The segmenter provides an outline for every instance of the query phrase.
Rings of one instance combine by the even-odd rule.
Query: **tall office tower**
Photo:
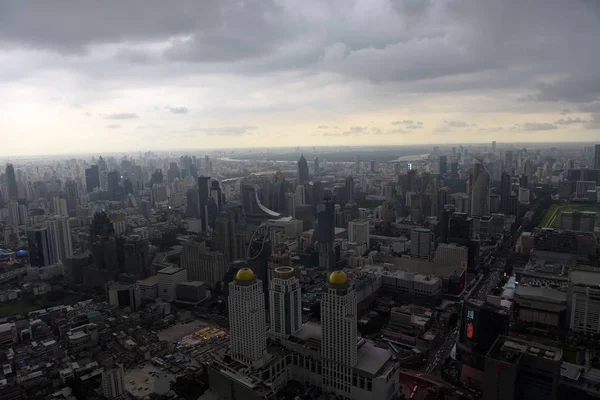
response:
[[[13,164],[7,164],[5,170],[8,189],[8,199],[15,201],[18,199],[18,189],[15,172]]]
[[[427,259],[430,257],[433,235],[429,229],[417,228],[411,230],[411,256],[419,258]]]
[[[85,171],[86,189],[87,193],[91,193],[96,188],[100,186],[100,182],[99,169],[97,165],[93,165],[89,168],[86,168]]]
[[[18,226],[20,222],[19,215],[19,205],[17,202],[13,201],[14,202],[9,203],[8,210],[8,214],[7,219],[8,225],[13,226]]]
[[[210,188],[209,196],[213,199],[217,207],[218,212],[222,209],[223,205],[222,196],[222,192],[218,181],[216,180],[212,180]]]
[[[372,173],[376,173],[376,161],[374,160],[370,160],[370,172]]]
[[[68,209],[67,202],[65,199],[58,197],[54,197],[52,200],[52,210],[55,215],[63,215],[68,216]]]
[[[229,268],[229,264],[224,253],[220,251],[211,251],[206,248],[205,242],[197,242],[192,241],[184,243],[181,258],[181,267],[186,270],[188,281],[203,281],[212,289],[216,288],[222,281]]]
[[[195,188],[191,188],[187,190],[186,197],[186,216],[194,218],[199,215],[199,201],[198,192]]]
[[[320,165],[320,161],[318,156],[317,155],[314,159],[313,164],[313,174],[316,175],[319,173]]]
[[[98,160],[98,163],[99,171],[107,171],[108,169],[108,167],[105,161],[101,155]]]
[[[447,173],[447,155],[441,155],[439,158],[439,175],[441,176],[445,176]]]
[[[152,275],[151,266],[152,260],[150,255],[150,251],[148,239],[145,239],[139,235],[128,235],[123,246],[124,262],[125,272],[138,279],[144,279]]]
[[[322,294],[321,303],[321,322],[322,330],[321,353],[323,361],[323,368],[322,373],[323,385],[326,389],[349,398],[352,390],[353,367],[357,364],[357,308],[356,295],[353,288],[348,281],[346,274],[342,271],[333,271],[329,277],[329,284]]]
[[[18,213],[19,225],[26,225],[28,220],[28,210],[26,206],[21,204],[19,204],[18,207]]]
[[[199,211],[202,227],[203,234],[208,231],[208,211],[207,209],[208,199],[210,195],[210,186],[209,188],[210,181],[210,177],[206,176],[200,176],[197,181],[198,183],[198,197]]]
[[[355,156],[354,168],[356,173],[358,174],[360,173],[361,165],[360,156],[358,155]]]
[[[237,252],[236,233],[236,228],[235,211],[226,209],[219,213],[216,219],[213,239],[214,237],[213,243],[217,249],[224,253],[226,261],[230,262],[239,259]]]
[[[305,186],[300,184],[296,186],[294,197],[295,195],[295,204],[296,206],[300,206],[306,204],[306,193]]]
[[[51,258],[56,255],[51,252],[51,246],[47,228],[45,227],[36,227],[28,229],[27,233],[29,256],[31,266],[37,267],[41,267],[53,264],[57,261],[56,258]]]
[[[368,221],[364,220],[354,220],[348,222],[348,242],[354,242],[358,244],[365,244],[369,247],[369,237],[370,233],[369,230],[369,225]]]
[[[503,171],[501,176],[500,193],[500,209],[503,214],[509,214],[509,199],[511,192],[511,179],[509,174]]]
[[[176,163],[170,163],[169,169],[167,171],[167,183],[171,183],[175,181],[175,179],[179,179],[181,178],[181,174],[179,168]]]
[[[303,155],[301,155],[300,159],[299,159],[297,164],[298,172],[298,181],[299,185],[308,185],[309,183],[309,171],[307,162]]]
[[[335,230],[335,226],[334,203],[330,197],[326,197],[318,206],[317,208],[318,230],[317,235],[319,259],[319,266],[326,271],[335,271],[336,262],[334,248]]]
[[[286,199],[286,213],[293,218],[295,218],[296,214],[296,197],[295,193],[286,193],[285,197]]]
[[[473,166],[473,173],[471,197],[471,216],[485,216],[489,215],[489,194],[490,176],[482,162],[476,162]]]
[[[71,179],[66,182],[65,187],[67,206],[67,211],[72,211],[76,209],[78,204],[78,191],[77,182]]]
[[[459,177],[458,168],[458,162],[454,161],[450,163],[450,176],[453,178],[457,178]]]
[[[229,283],[229,293],[228,300],[229,312],[230,342],[233,358],[247,364],[259,367],[263,365],[263,356],[266,351],[266,321],[263,283],[257,278],[252,270],[248,268],[242,268],[237,273],[234,281]]]
[[[124,395],[125,391],[124,375],[123,366],[117,366],[117,367],[106,369],[102,372],[102,384],[103,394],[105,398],[110,399],[115,399],[119,398]]]
[[[270,314],[271,334],[279,338],[285,338],[297,332],[302,327],[302,310],[300,284],[298,279],[294,275],[294,268],[284,266],[276,268],[273,273],[273,277],[270,282],[270,288],[269,292],[270,298]]]
[[[496,141],[492,141],[492,152],[494,152],[495,154],[496,150]]]
[[[73,249],[71,233],[68,217],[64,216],[57,216],[54,217],[47,220],[47,233],[48,231],[51,254],[56,254],[56,259],[60,260],[64,263],[66,262],[67,258],[73,256]]]
[[[345,189],[345,197],[347,201],[349,201],[353,200],[354,196],[355,185],[353,176],[346,177],[344,191]]]
[[[204,159],[206,173],[212,173],[212,162],[209,156],[210,155],[205,155],[205,161]]]
[[[594,169],[600,169],[600,144],[595,144],[594,149]]]
[[[119,184],[120,180],[120,176],[119,171],[114,170],[107,173],[107,190],[109,194],[109,199],[112,201],[119,201],[121,200]]]

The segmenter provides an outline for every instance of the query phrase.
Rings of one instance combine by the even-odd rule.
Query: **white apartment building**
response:
[[[369,246],[370,233],[369,232],[369,225],[368,221],[362,220],[356,220],[348,222],[348,242],[354,242],[358,244],[365,244]]]
[[[248,268],[242,268],[237,273],[234,281],[230,282],[228,303],[229,307],[230,337],[230,345],[234,357],[244,363],[259,368],[263,363],[266,350],[266,329],[265,300],[262,281],[256,278],[252,270]]]

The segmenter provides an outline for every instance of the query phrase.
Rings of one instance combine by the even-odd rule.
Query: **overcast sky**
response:
[[[0,3],[0,155],[299,145],[455,143],[468,142],[600,141],[600,1],[594,0],[255,0],[195,0],[47,1],[7,0]]]

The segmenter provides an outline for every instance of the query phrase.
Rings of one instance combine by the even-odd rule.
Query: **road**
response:
[[[458,338],[460,330],[460,319],[456,325],[447,335],[442,345],[438,348],[436,352],[429,357],[427,365],[425,369],[425,373],[434,373],[440,367],[442,362],[447,358],[455,344]]]

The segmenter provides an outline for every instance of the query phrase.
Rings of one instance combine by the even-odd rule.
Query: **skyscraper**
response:
[[[262,282],[256,278],[253,271],[248,268],[242,268],[237,273],[234,281],[230,282],[228,302],[229,310],[230,342],[233,358],[246,364],[258,367],[262,366],[263,356],[266,351],[266,329],[264,296]]]
[[[199,210],[202,227],[202,230],[205,234],[208,230],[208,211],[207,209],[208,199],[210,195],[210,186],[209,188],[210,177],[206,176],[200,176],[197,181],[198,183],[198,198]]]
[[[326,197],[317,207],[318,228],[317,235],[319,259],[319,266],[327,271],[334,271],[336,263],[334,248],[335,230],[335,226],[334,203],[330,197]]]
[[[120,201],[121,199],[119,187],[120,177],[119,171],[114,170],[107,173],[107,190],[109,194],[109,199],[112,201]]]
[[[99,169],[97,165],[93,165],[89,168],[85,168],[86,189],[87,193],[91,193],[95,188],[100,186],[100,180]]]
[[[294,269],[290,267],[279,267],[274,270],[274,276],[270,283],[270,288],[269,292],[270,298],[270,312],[271,334],[280,338],[286,338],[295,333],[301,328],[302,322],[302,310],[300,286],[299,280],[293,275]]]
[[[594,168],[596,169],[600,169],[600,144],[595,144],[594,149]]]
[[[47,230],[49,237],[49,241],[52,257],[56,254],[56,259],[60,260],[64,263],[66,262],[67,258],[73,256],[73,249],[71,233],[67,216],[56,216],[47,220]]]
[[[419,258],[428,259],[430,256],[433,236],[431,231],[428,229],[420,228],[416,228],[411,230],[411,256]]]
[[[353,288],[348,281],[346,274],[342,271],[333,271],[329,277],[329,284],[322,294],[321,305],[321,318],[322,330],[321,353],[323,364],[322,378],[324,387],[337,394],[349,397],[352,390],[353,368],[357,363],[357,308],[356,295]]]
[[[298,166],[298,181],[299,185],[308,185],[309,181],[309,171],[307,162],[303,155],[302,154],[297,164]]]
[[[354,168],[355,166],[355,171],[357,174],[360,173],[360,166],[361,164],[360,157],[361,156],[357,155],[355,157],[355,163]]]
[[[57,261],[54,255],[51,253],[49,236],[46,226],[42,227],[36,227],[28,229],[27,233],[29,256],[31,266],[37,267],[41,267],[55,263]]]
[[[509,199],[511,191],[511,181],[510,176],[507,172],[502,172],[501,178],[500,191],[500,209],[503,214],[509,214]]]
[[[7,164],[5,173],[6,173],[7,184],[8,188],[8,196],[9,200],[17,201],[18,197],[18,188],[13,164]]]
[[[489,215],[489,193],[490,175],[482,162],[476,161],[473,166],[473,174],[471,196],[471,216],[485,216]]]
[[[439,172],[440,176],[445,176],[447,172],[447,155],[441,155],[439,158]]]
[[[319,157],[317,155],[314,159],[313,170],[313,174],[316,175],[319,173],[320,163]]]
[[[67,211],[72,211],[76,209],[78,204],[78,189],[77,182],[71,179],[66,182],[65,187],[67,206]]]

